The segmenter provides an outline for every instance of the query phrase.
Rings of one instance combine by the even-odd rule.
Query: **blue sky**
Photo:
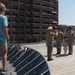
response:
[[[71,25],[75,25],[75,0],[58,0],[59,2],[59,6],[58,10],[59,14],[59,24]]]

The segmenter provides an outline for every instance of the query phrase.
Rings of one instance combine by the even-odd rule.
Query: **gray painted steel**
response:
[[[18,49],[18,44],[14,44],[16,45],[9,46],[8,50],[9,48],[8,52],[9,50],[8,55],[8,60],[11,61],[9,62],[13,64],[13,65],[16,69],[17,75],[51,75],[50,70],[45,59],[40,53],[35,50],[28,48],[25,47],[25,49],[21,50]]]

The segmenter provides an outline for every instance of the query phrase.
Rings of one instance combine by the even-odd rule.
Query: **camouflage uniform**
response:
[[[57,50],[57,54],[60,54],[61,52],[61,46],[63,39],[64,35],[63,32],[59,31],[58,30],[58,35],[56,35],[56,44]]]
[[[47,50],[47,54],[48,60],[51,60],[52,59],[52,55],[53,45],[55,33],[54,34],[51,30],[51,33],[49,30],[46,34],[45,38],[46,42]]]
[[[69,54],[72,54],[73,50],[73,44],[75,36],[74,37],[74,32],[72,31],[68,31],[66,34],[68,39],[67,43],[68,43],[69,50]]]

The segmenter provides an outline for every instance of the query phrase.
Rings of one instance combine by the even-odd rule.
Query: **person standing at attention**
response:
[[[47,28],[47,32],[45,36],[45,38],[47,49],[47,60],[49,61],[53,60],[52,57],[53,44],[54,40],[55,33],[53,31],[53,27],[51,26]]]
[[[4,73],[7,69],[6,70],[7,61],[7,40],[9,40],[8,29],[7,30],[8,22],[7,17],[4,15],[6,10],[6,8],[4,4],[0,2],[0,51],[2,54],[2,65],[3,69],[2,69]]]
[[[72,55],[73,51],[73,44],[75,37],[75,36],[74,32],[71,27],[69,27],[67,33],[66,32],[67,37],[67,41],[69,49],[69,51],[68,55]]]
[[[58,31],[56,35],[56,43],[57,53],[55,54],[60,54],[61,52],[61,47],[64,36],[64,33],[62,32],[60,27],[58,27]]]

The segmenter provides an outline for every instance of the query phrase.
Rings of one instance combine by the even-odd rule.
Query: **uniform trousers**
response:
[[[51,44],[47,46],[47,54],[48,60],[52,59],[52,54],[53,48],[53,44]]]
[[[57,48],[57,53],[59,53],[60,55],[61,51],[61,43],[59,41],[56,46]]]
[[[68,43],[69,53],[70,54],[72,54],[73,50],[73,43],[69,42],[71,43]]]

